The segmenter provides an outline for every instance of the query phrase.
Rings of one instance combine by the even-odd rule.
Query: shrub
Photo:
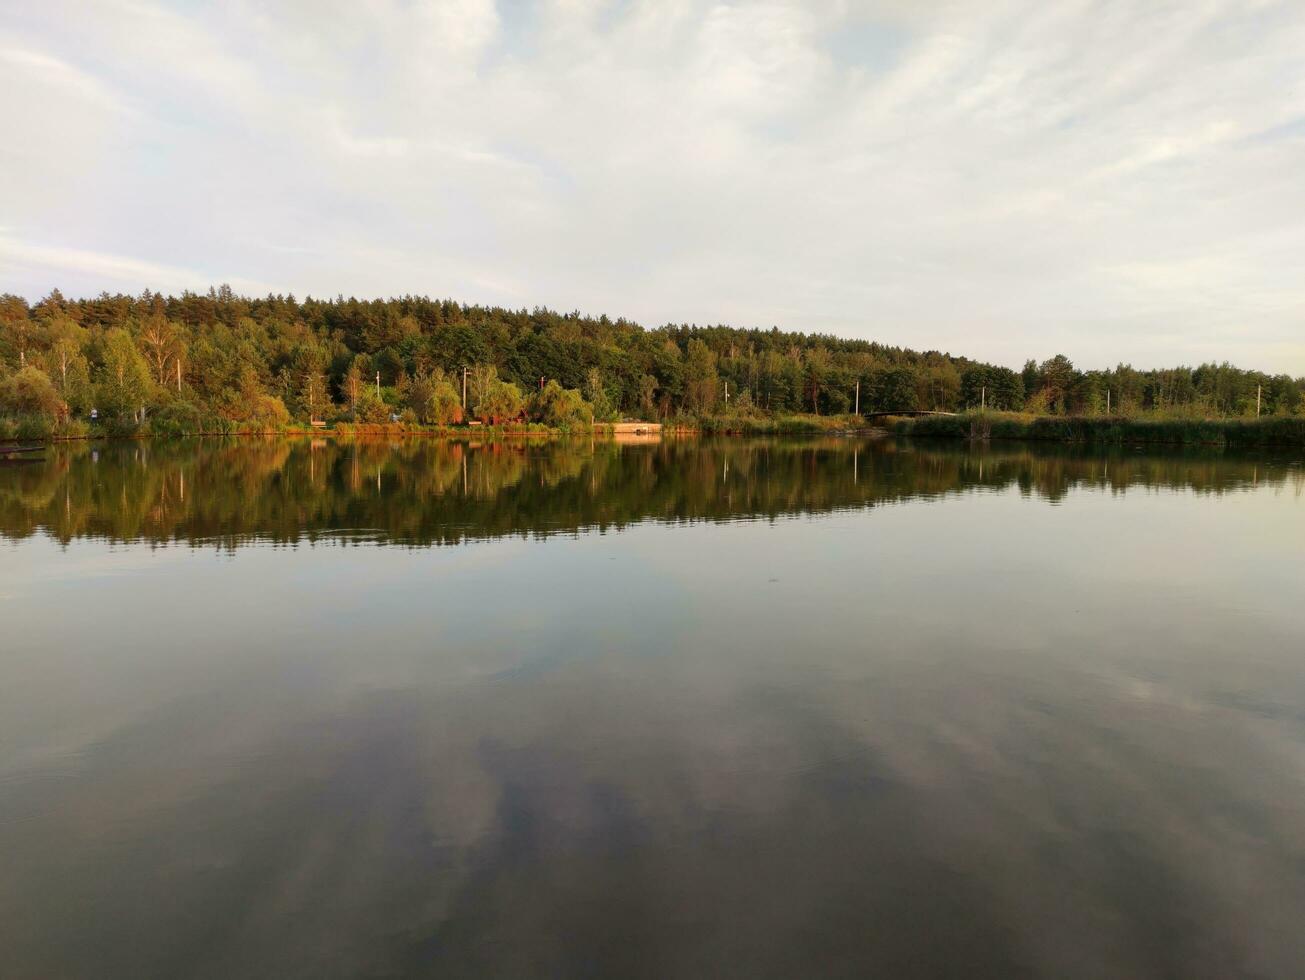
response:
[[[52,381],[44,372],[33,366],[26,366],[5,380],[0,386],[0,405],[16,416],[34,416],[46,417],[52,420],[67,416],[68,406],[60,396]]]
[[[408,403],[417,420],[427,424],[447,425],[462,422],[463,414],[459,394],[452,384],[444,378],[442,372],[432,374],[419,373],[410,383],[407,395]]]
[[[172,437],[194,434],[214,430],[217,420],[213,420],[207,426],[205,414],[199,407],[190,402],[178,400],[157,410],[151,418],[151,430],[154,434]]]
[[[20,440],[49,440],[55,434],[56,424],[54,419],[44,415],[24,415],[12,418],[12,435],[8,437]]]
[[[55,433],[56,438],[76,439],[86,437],[90,430],[89,424],[84,420],[79,418],[66,418],[55,427]]]
[[[593,408],[576,389],[563,389],[557,381],[549,381],[543,389],[531,399],[530,414],[545,425],[562,430],[573,431],[590,428],[595,420]]]
[[[224,413],[225,417],[233,424],[229,428],[235,431],[254,432],[266,432],[279,431],[288,425],[290,418],[288,410],[280,398],[272,395],[251,393],[244,399],[228,406]]]

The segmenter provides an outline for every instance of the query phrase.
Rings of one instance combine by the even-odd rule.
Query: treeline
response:
[[[307,422],[456,424],[471,418],[491,423],[534,422],[567,429],[625,417],[673,419],[728,415],[746,416],[978,408],[1066,415],[1168,413],[1223,417],[1300,412],[1305,379],[1240,370],[1225,364],[1157,371],[1079,371],[1062,355],[1015,370],[935,351],[919,352],[860,340],[769,330],[670,325],[649,331],[628,320],[475,306],[411,296],[388,300],[245,298],[222,286],[207,293],[111,295],[69,301],[56,291],[34,305],[15,295],[0,296],[0,413],[15,430],[77,429],[93,416],[110,431],[174,432],[268,430]]]

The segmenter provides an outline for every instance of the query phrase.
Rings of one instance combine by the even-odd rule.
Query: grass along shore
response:
[[[393,423],[335,422],[324,429],[293,423],[281,426],[257,427],[221,419],[205,419],[200,426],[171,424],[171,420],[154,420],[141,427],[124,427],[75,419],[57,422],[45,417],[0,418],[0,442],[44,442],[82,439],[127,438],[143,439],[217,435],[225,436],[252,435],[394,436],[413,435],[458,439],[492,436],[531,436],[535,437],[622,434],[636,426],[669,435],[817,435],[871,430],[865,418],[857,415],[763,414],[722,414],[701,416],[677,415],[659,422],[602,422],[569,427],[555,427],[536,422],[513,421],[495,425],[437,425],[402,421]]]
[[[947,416],[934,416],[895,420],[891,431],[900,436],[981,440],[1034,440],[1106,445],[1129,444],[1216,445],[1234,448],[1269,446],[1305,446],[1305,418],[1274,416],[1257,419],[1196,419],[1072,416],[1033,416],[1013,413],[973,412]]]
[[[1027,440],[1100,445],[1141,444],[1206,445],[1231,447],[1305,446],[1305,417],[1272,416],[1259,419],[1212,419],[1075,416],[1036,416],[1016,413],[974,412],[952,415],[886,420],[887,430],[898,436],[976,440]],[[327,428],[311,428],[296,424],[267,428],[224,423],[196,429],[159,425],[123,431],[78,420],[56,424],[45,418],[15,419],[0,418],[0,442],[42,442],[75,439],[128,438],[173,438],[204,435],[422,436],[449,439],[594,435],[602,437],[631,424],[598,423],[566,429],[536,423],[512,422],[499,425],[428,425],[408,422],[388,423],[339,422]],[[871,426],[862,415],[765,414],[694,415],[679,415],[649,426],[666,435],[821,435],[886,431],[883,426]]]

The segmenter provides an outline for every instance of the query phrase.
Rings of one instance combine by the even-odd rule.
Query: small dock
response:
[[[624,436],[634,435],[638,436],[651,435],[660,435],[662,428],[661,423],[655,422],[633,421],[635,422],[603,423],[596,424],[595,428],[600,431],[610,431],[613,435]]]
[[[662,424],[654,422],[635,421],[629,422],[598,424],[594,426],[595,433],[599,435],[609,435],[616,443],[623,444],[651,443],[660,441],[662,432]]]

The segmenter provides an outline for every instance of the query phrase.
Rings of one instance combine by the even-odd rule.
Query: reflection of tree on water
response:
[[[800,440],[669,441],[654,445],[619,446],[609,442],[464,444],[430,440],[336,442],[318,439],[210,441],[169,444],[70,444],[52,449],[45,464],[0,473],[0,533],[17,538],[42,530],[61,542],[81,537],[235,546],[245,541],[385,540],[412,545],[454,543],[468,539],[621,527],[639,520],[681,521],[769,518],[1011,487],[1055,502],[1077,487],[1123,492],[1132,487],[1183,489],[1203,493],[1224,493],[1266,484],[1302,491],[1303,470],[1293,460],[1241,457],[1210,451],[1089,453],[1062,447],[996,449],[836,439]]]

